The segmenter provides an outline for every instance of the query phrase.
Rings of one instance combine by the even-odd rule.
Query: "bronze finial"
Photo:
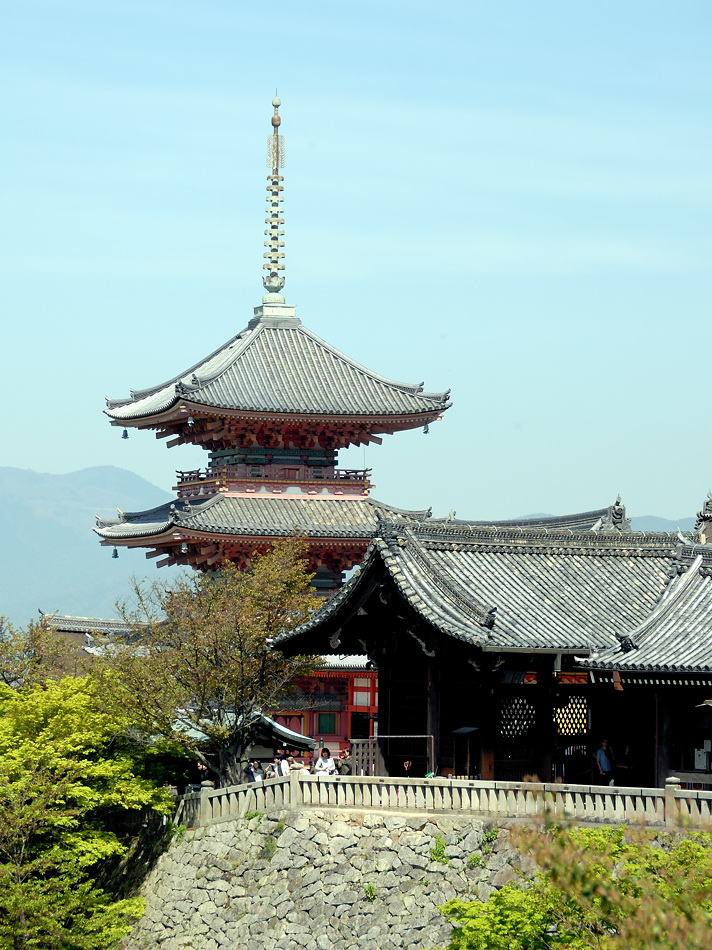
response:
[[[263,287],[268,292],[263,302],[285,303],[281,293],[286,279],[280,274],[285,270],[284,257],[283,202],[283,177],[279,173],[279,169],[284,167],[284,139],[279,133],[281,118],[279,114],[280,99],[276,95],[272,102],[274,110],[271,120],[273,132],[267,139],[267,165],[272,171],[268,176],[266,217],[265,222],[268,227],[264,232],[266,239],[264,243],[266,250],[263,256],[265,260],[263,267],[268,273],[263,279]]]

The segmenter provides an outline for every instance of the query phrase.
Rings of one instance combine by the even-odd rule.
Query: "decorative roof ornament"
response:
[[[695,527],[697,531],[704,531],[709,523],[712,519],[712,491],[708,491],[703,507],[697,514]]]
[[[274,113],[271,119],[273,130],[267,141],[267,167],[272,170],[268,176],[266,217],[265,222],[268,227],[264,233],[267,239],[264,243],[266,250],[263,256],[266,260],[262,268],[269,272],[263,279],[263,287],[267,292],[263,299],[263,303],[284,303],[285,299],[281,293],[286,280],[281,274],[285,269],[284,258],[283,201],[283,176],[279,174],[279,169],[284,167],[284,145],[283,136],[279,134],[281,119],[278,111],[281,101],[276,95],[272,102]]]

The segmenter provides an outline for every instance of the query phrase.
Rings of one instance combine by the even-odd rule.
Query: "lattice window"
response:
[[[500,732],[502,736],[509,737],[523,736],[533,728],[536,720],[535,709],[522,695],[503,696],[500,703]]]
[[[588,726],[588,710],[585,695],[573,695],[568,698],[566,705],[553,709],[554,723],[558,736],[576,736],[586,734]]]

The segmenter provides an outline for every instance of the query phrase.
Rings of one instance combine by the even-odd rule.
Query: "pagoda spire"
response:
[[[267,178],[267,216],[265,220],[267,227],[264,233],[266,238],[263,269],[269,273],[263,277],[263,286],[267,292],[263,299],[263,303],[284,303],[285,299],[281,293],[285,283],[285,279],[281,272],[285,271],[284,258],[283,202],[283,176],[279,174],[279,169],[284,167],[284,145],[283,136],[278,132],[282,121],[279,112],[280,100],[276,95],[272,102],[274,110],[271,120],[273,131],[267,141],[267,166],[271,171]]]

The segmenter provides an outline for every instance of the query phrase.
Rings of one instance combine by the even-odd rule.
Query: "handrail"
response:
[[[315,476],[294,478],[274,472],[267,476],[253,476],[246,474],[238,474],[238,465],[223,465],[212,468],[175,471],[178,485],[184,485],[200,482],[218,482],[226,480],[237,479],[241,481],[283,481],[299,483],[316,481],[320,482],[337,482],[341,481],[356,482],[364,482],[368,480],[373,469],[333,469],[332,474]],[[271,463],[276,468],[280,463]],[[291,467],[287,465],[282,467]]]
[[[612,824],[628,823],[659,827],[674,827],[683,820],[701,827],[712,825],[712,792],[681,789],[679,779],[669,778],[664,788],[591,786],[551,783],[463,780],[444,778],[417,779],[376,776],[315,776],[293,771],[289,776],[215,790],[207,782],[200,793],[186,794],[180,799],[175,821],[192,828],[242,817],[250,813],[299,808],[332,808],[362,810],[484,814],[497,819],[528,817],[547,814],[559,819]]]

